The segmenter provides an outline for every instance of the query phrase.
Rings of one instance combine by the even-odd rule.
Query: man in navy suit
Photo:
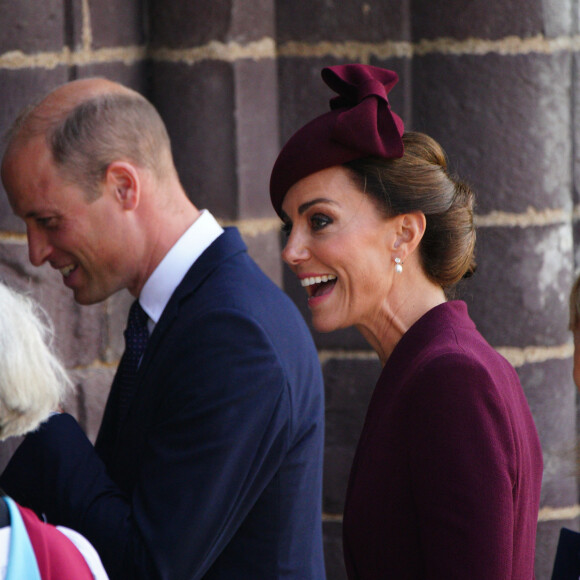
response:
[[[85,79],[57,88],[17,121],[11,133],[2,165],[2,178],[12,209],[26,222],[30,261],[38,266],[47,262],[59,272],[79,304],[93,304],[127,288],[146,313],[145,347],[134,380],[136,391],[122,410],[123,377],[115,376],[95,448],[69,414],[56,414],[20,445],[0,480],[0,486],[16,500],[45,515],[49,522],[76,528],[93,543],[112,579],[277,579],[324,579],[321,533],[321,480],[323,445],[323,387],[317,355],[308,330],[292,302],[257,268],[235,228],[223,230],[207,210],[199,211],[187,197],[177,176],[165,127],[152,105],[137,93],[104,79]]]

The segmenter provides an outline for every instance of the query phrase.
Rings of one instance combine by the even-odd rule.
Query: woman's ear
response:
[[[125,210],[133,210],[138,206],[141,193],[141,186],[139,173],[134,165],[130,163],[122,161],[114,161],[107,168],[105,176],[105,183],[107,188],[116,198]]]
[[[426,224],[426,220],[425,215],[421,212],[414,212],[396,216],[397,223],[396,236],[393,247],[399,257],[404,261],[406,257],[415,251],[419,244],[425,232]]]

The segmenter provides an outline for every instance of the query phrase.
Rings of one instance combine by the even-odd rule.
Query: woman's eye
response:
[[[320,230],[332,223],[333,220],[327,216],[323,214],[315,214],[310,218],[312,229],[316,231]]]
[[[281,231],[286,235],[287,238],[290,235],[292,227],[292,224],[289,222],[284,222],[281,227]]]

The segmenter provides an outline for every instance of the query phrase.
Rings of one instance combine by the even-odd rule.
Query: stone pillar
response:
[[[459,294],[468,302],[471,314],[485,338],[514,364],[521,380],[539,431],[545,464],[537,542],[536,577],[549,579],[560,526],[577,528],[577,500],[575,454],[575,391],[571,377],[571,349],[568,322],[567,296],[573,279],[572,230],[573,153],[571,136],[573,60],[568,36],[575,33],[570,2],[557,0],[534,4],[518,2],[474,3],[451,2],[440,5],[425,3],[413,13],[413,36],[416,46],[413,67],[413,127],[431,134],[444,145],[456,169],[477,191],[478,270],[474,278],[463,285]]]
[[[151,98],[166,121],[172,141],[177,167],[188,195],[199,208],[208,208],[225,223],[236,222],[253,256],[274,280],[281,284],[281,270],[277,235],[278,223],[270,207],[268,195],[269,173],[277,153],[278,141],[277,121],[276,64],[272,37],[274,30],[274,8],[271,0],[261,0],[250,5],[242,0],[218,3],[202,0],[173,2],[170,6],[160,0],[151,2],[149,19],[151,39]]]

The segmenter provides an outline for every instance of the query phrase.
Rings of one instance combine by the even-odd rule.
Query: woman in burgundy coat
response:
[[[371,400],[350,475],[343,522],[344,555],[349,579],[531,580],[534,576],[535,539],[542,473],[542,456],[536,428],[516,372],[478,333],[464,302],[447,300],[453,285],[474,271],[473,193],[448,173],[444,151],[432,138],[420,133],[404,132],[402,120],[391,110],[386,95],[398,80],[394,72],[366,65],[345,65],[323,69],[322,78],[339,96],[331,100],[331,111],[310,121],[289,140],[278,157],[271,176],[271,199],[289,237],[282,255],[306,290],[314,328],[322,333],[354,325],[377,352],[383,368]]]

